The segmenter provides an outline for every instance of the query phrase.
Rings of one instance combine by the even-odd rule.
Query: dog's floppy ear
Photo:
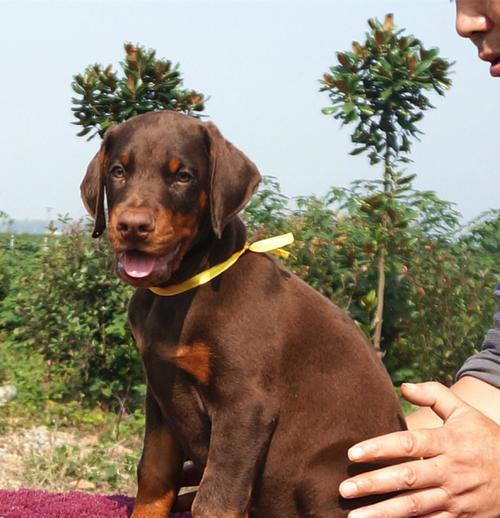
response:
[[[232,218],[246,206],[256,189],[262,177],[253,162],[223,137],[215,125],[211,123],[205,123],[209,142],[210,172],[210,203],[212,226],[217,237],[221,237],[223,229]]]
[[[104,205],[104,197],[105,193],[104,178],[102,163],[103,152],[102,149],[94,156],[87,169],[86,174],[80,186],[81,197],[86,209],[95,222],[92,237],[96,238],[101,236],[106,227],[106,221]]]

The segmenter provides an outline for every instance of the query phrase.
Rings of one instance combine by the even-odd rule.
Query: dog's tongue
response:
[[[154,268],[156,260],[154,256],[138,251],[128,251],[123,254],[120,260],[120,262],[127,275],[134,278],[144,278],[151,274]]]

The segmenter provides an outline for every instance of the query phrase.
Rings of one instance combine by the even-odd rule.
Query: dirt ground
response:
[[[51,430],[44,426],[34,426],[30,428],[12,428],[0,437],[0,489],[16,489],[27,487],[56,491],[79,490],[90,491],[101,489],[108,489],[107,484],[100,484],[97,471],[105,471],[106,465],[111,463],[102,458],[102,465],[97,464],[95,458],[99,456],[98,435],[81,435],[75,432]],[[123,491],[131,496],[135,490],[135,478],[128,473],[122,473],[123,480],[117,481]],[[132,451],[117,443],[112,452],[106,449],[110,459],[120,459],[126,455],[132,455]],[[87,465],[91,456],[94,460],[91,465]]]

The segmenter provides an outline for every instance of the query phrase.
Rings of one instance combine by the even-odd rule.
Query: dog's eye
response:
[[[109,173],[113,178],[119,179],[123,179],[124,177],[124,171],[122,167],[120,166],[116,166],[112,168]]]
[[[176,175],[176,180],[181,183],[189,183],[193,178],[192,174],[186,171],[179,171]]]

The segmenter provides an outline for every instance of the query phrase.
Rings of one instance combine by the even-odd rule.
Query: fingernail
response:
[[[355,446],[348,450],[348,456],[350,460],[357,460],[363,457],[364,453],[364,449],[358,446]]]
[[[405,389],[409,391],[415,391],[417,389],[417,385],[413,383],[403,383]]]
[[[346,498],[353,496],[357,494],[358,489],[356,484],[352,482],[345,482],[340,485],[340,492],[343,497],[348,497]]]

